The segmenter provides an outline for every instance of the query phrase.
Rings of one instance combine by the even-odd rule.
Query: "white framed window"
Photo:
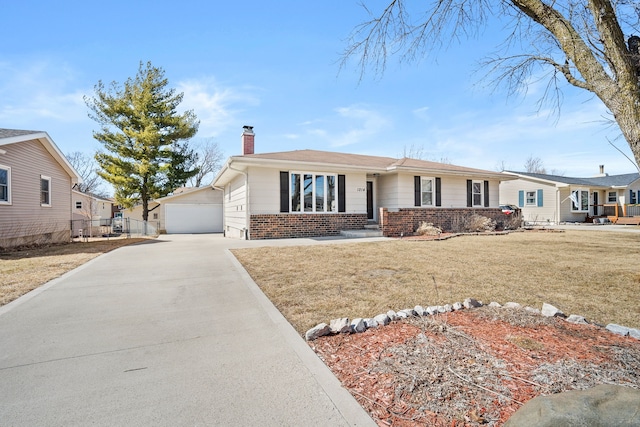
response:
[[[472,184],[472,205],[475,206],[483,206],[483,181],[473,181]]]
[[[0,165],[0,204],[11,204],[11,168],[7,166]]]
[[[616,203],[618,199],[617,198],[617,191],[609,191],[608,194],[608,203]]]
[[[535,191],[526,191],[525,198],[525,204],[528,206],[536,206],[537,204],[537,192]]]
[[[82,201],[76,201],[75,205],[76,209],[82,209],[83,206]]]
[[[579,190],[572,190],[570,197],[572,205],[571,207],[573,212],[589,212],[589,190],[577,189]]]
[[[290,201],[289,212],[337,212],[337,174],[293,172],[290,175]]]
[[[433,206],[435,201],[435,186],[434,182],[435,182],[434,178],[430,177],[421,177],[421,206]]]
[[[41,176],[40,183],[40,202],[42,206],[51,207],[51,177],[45,176]]]

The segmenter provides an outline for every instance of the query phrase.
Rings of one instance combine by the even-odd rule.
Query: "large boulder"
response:
[[[531,400],[524,405],[505,423],[503,427],[517,427],[526,426],[549,427],[595,426],[622,427],[640,426],[640,390],[614,385],[600,385],[591,389],[571,391],[548,396],[539,396]]]

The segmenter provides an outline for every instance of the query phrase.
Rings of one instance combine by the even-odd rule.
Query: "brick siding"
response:
[[[341,230],[346,230],[363,229],[367,222],[367,214],[296,214],[284,213],[282,214],[263,214],[250,216],[250,239],[254,240],[288,238],[311,237],[334,236],[339,235]]]
[[[385,237],[396,237],[413,235],[422,222],[432,223],[435,226],[441,228],[444,232],[451,231],[454,220],[469,215],[476,214],[496,220],[497,228],[501,228],[501,224],[510,218],[498,208],[401,208],[398,210],[390,211],[386,208],[380,208],[380,227]]]

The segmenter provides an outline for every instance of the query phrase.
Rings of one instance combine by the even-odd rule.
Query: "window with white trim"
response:
[[[483,206],[483,181],[473,181],[472,184],[472,202],[473,206]]]
[[[617,198],[617,191],[609,191],[608,194],[608,203],[616,203],[618,199]]]
[[[572,205],[572,212],[589,212],[589,190],[584,190],[580,189],[578,190],[572,190],[570,197]]]
[[[337,212],[337,175],[333,174],[303,173],[290,173],[290,212]]]
[[[527,206],[536,206],[537,204],[537,192],[535,191],[526,191],[526,195],[525,202]]]
[[[40,183],[40,198],[41,206],[51,206],[51,177],[41,176]]]
[[[435,198],[434,199],[435,189],[434,178],[428,177],[421,177],[421,206],[433,206]]]
[[[9,167],[0,165],[0,204],[11,204],[11,168]]]
[[[82,207],[82,201],[76,201],[76,209],[82,209],[83,205]]]

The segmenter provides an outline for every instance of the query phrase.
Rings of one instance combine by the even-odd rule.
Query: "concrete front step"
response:
[[[358,230],[341,230],[340,235],[345,237],[354,238],[379,237],[383,237],[382,231],[378,229],[360,229]]]

